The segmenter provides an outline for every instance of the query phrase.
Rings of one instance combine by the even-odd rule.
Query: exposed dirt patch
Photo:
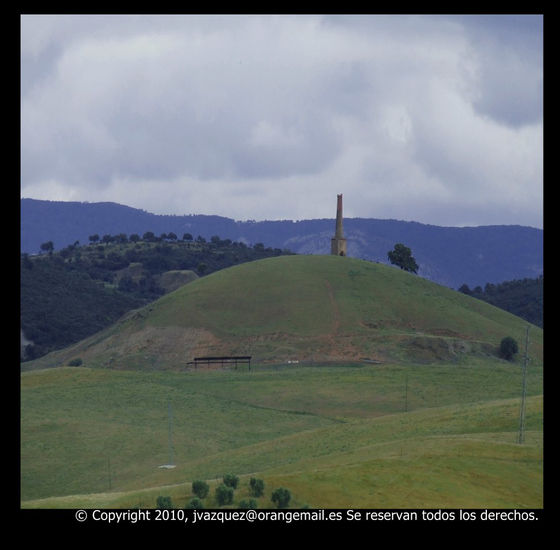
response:
[[[435,361],[449,361],[454,359],[461,354],[476,354],[493,355],[495,351],[492,346],[486,343],[470,341],[458,338],[431,336],[416,336],[418,337],[406,338],[403,342],[403,348],[411,358],[416,361],[429,363]]]
[[[84,355],[86,362],[88,357],[103,357],[103,366],[114,368],[144,368],[148,367],[167,368],[182,368],[196,356],[227,353],[223,348],[223,343],[210,332],[205,329],[177,327],[152,327],[148,326],[139,330],[123,331],[109,337],[92,346]]]

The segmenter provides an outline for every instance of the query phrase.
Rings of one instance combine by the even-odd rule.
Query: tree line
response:
[[[543,277],[542,273],[539,277],[508,281],[497,284],[487,283],[483,288],[479,285],[471,290],[467,284],[463,284],[458,290],[463,293],[470,296],[484,301],[520,317],[539,327],[543,328]]]

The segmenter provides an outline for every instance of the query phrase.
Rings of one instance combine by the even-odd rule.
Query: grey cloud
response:
[[[463,17],[459,19],[472,45],[479,72],[478,76],[479,96],[474,103],[476,110],[500,122],[517,127],[528,124],[538,123],[542,119],[543,101],[543,19],[542,15],[508,16],[496,16],[489,15]]]
[[[542,49],[539,44],[541,28],[534,19],[481,19],[460,17],[154,16],[23,17],[22,26],[22,192],[46,199],[51,192],[77,200],[115,200],[153,211],[205,213],[260,219],[259,212],[271,218],[331,216],[332,201],[320,199],[341,192],[355,195],[354,216],[397,217],[433,223],[449,219],[449,211],[468,219],[489,223],[495,205],[497,218],[505,219],[504,206],[498,199],[514,173],[508,206],[511,219],[533,219],[532,225],[542,224],[538,190],[542,183],[542,154],[537,137],[542,129]],[[464,201],[478,193],[478,201]],[[459,213],[468,202],[469,213]]]

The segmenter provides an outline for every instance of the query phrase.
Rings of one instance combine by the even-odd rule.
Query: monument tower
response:
[[[331,254],[339,256],[346,256],[347,249],[347,245],[346,240],[343,235],[343,226],[342,203],[342,193],[337,196],[337,205],[336,228],[334,238],[331,239]]]

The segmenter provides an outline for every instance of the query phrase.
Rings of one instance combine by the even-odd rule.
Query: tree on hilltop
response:
[[[40,249],[49,253],[51,256],[54,249],[54,245],[52,241],[48,241],[48,242],[43,243],[40,245]]]
[[[396,265],[402,269],[409,272],[416,274],[418,270],[418,266],[413,256],[412,257],[411,249],[407,247],[401,243],[396,243],[393,250],[388,252],[388,258],[392,264]]]

